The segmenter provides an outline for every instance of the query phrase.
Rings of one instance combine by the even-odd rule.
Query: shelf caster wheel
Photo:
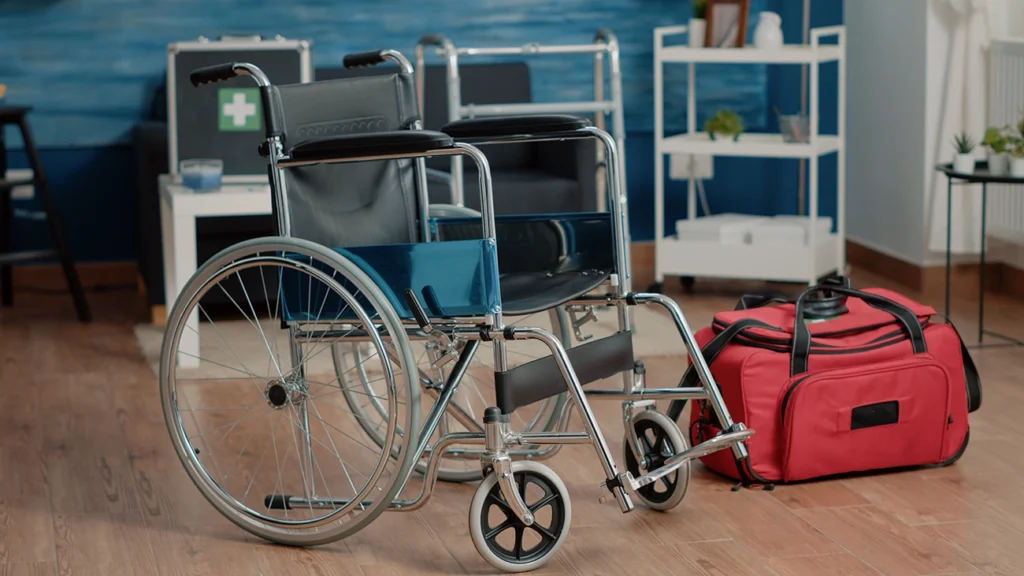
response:
[[[571,506],[567,489],[561,479],[547,466],[535,461],[517,461],[512,464],[513,476],[525,503],[531,510],[535,519],[532,525],[526,526],[514,513],[502,494],[495,473],[489,474],[478,486],[470,506],[469,517],[470,534],[477,551],[494,567],[505,572],[526,572],[538,569],[549,561],[559,549],[568,534],[571,521]]]
[[[640,470],[637,460],[629,446],[630,441],[627,433],[624,443],[624,461],[627,469],[635,478],[662,466],[667,459],[689,448],[688,444],[678,427],[668,416],[652,410],[636,413],[632,423],[634,429],[646,453],[647,465],[644,470]],[[634,494],[649,508],[660,511],[667,511],[676,507],[683,499],[687,491],[691,473],[691,463],[688,461],[677,470],[654,482],[638,489]]]
[[[687,292],[692,292],[693,288],[695,284],[695,278],[691,276],[684,276],[680,278],[680,279],[683,290]]]
[[[647,289],[647,293],[662,294],[663,292],[663,283],[656,281],[649,285]]]

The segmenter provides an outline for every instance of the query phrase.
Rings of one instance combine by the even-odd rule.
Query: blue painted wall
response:
[[[8,84],[8,102],[35,106],[32,123],[77,260],[126,260],[138,255],[137,203],[132,152],[127,143],[132,127],[148,113],[152,92],[165,70],[165,52],[168,42],[241,31],[313,40],[317,65],[334,65],[347,52],[387,46],[411,53],[417,38],[426,33],[443,32],[460,45],[516,45],[528,42],[587,43],[599,27],[611,27],[622,45],[632,223],[635,240],[650,239],[653,228],[653,143],[652,28],[686,22],[690,14],[687,0],[393,0],[389,2],[310,0],[287,2],[245,2],[241,0],[178,0],[170,3],[139,0],[4,0],[0,5],[0,82]],[[722,106],[739,111],[749,131],[774,129],[773,104],[788,111],[798,104],[799,71],[753,65],[709,66],[698,67],[699,122]],[[776,212],[795,209],[796,164],[783,161],[717,159],[715,180],[706,183],[712,211]],[[535,99],[564,100],[587,98],[591,92],[591,66],[587,57],[531,59]],[[788,38],[798,38],[801,0],[751,0],[751,34],[759,11],[769,9],[782,13]],[[28,247],[47,243],[45,224],[19,219],[14,227],[16,245]],[[813,25],[841,24],[842,0],[814,0]],[[685,102],[685,67],[673,66],[666,71],[667,101]],[[671,183],[668,221],[686,214],[681,183]],[[684,129],[684,105],[668,109],[667,130]],[[823,89],[823,127],[828,125],[836,94]],[[24,156],[16,149],[10,156],[12,166],[25,166]],[[17,209],[37,210],[33,202],[16,202]],[[822,182],[834,183],[834,167],[831,180],[823,167]],[[8,140],[17,148],[19,139],[9,131]]]

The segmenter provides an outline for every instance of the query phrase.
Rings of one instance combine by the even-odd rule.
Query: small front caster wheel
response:
[[[494,567],[505,572],[528,572],[544,566],[560,547],[569,531],[571,516],[571,507],[567,489],[559,477],[548,466],[532,461],[517,461],[512,464],[513,475],[523,500],[534,515],[534,524],[527,526],[519,520],[503,496],[495,474],[491,473],[479,484],[470,506],[469,527],[473,543],[480,554]]]
[[[646,410],[635,415],[632,424],[636,434],[644,450],[648,465],[641,471],[638,461],[631,448],[628,433],[624,441],[624,461],[629,472],[636,478],[659,468],[671,457],[686,450],[688,444],[678,427],[668,416],[652,410]],[[654,510],[665,511],[672,509],[681,502],[687,490],[691,473],[691,464],[688,460],[680,468],[648,485],[639,488],[635,493],[646,506]]]

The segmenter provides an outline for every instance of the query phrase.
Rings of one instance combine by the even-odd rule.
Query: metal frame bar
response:
[[[445,36],[437,34],[425,35],[417,42],[415,57],[417,77],[417,96],[421,114],[424,110],[425,47],[434,46],[434,54],[445,57],[448,101],[448,122],[480,116],[515,115],[527,114],[590,113],[595,114],[595,126],[604,130],[606,113],[612,116],[612,133],[621,159],[625,153],[625,135],[619,47],[616,36],[608,29],[601,29],[596,32],[593,44],[545,45],[530,43],[517,47],[458,48]],[[459,57],[478,56],[529,56],[591,54],[594,58],[594,101],[558,103],[524,103],[483,105],[463,104],[461,96],[461,78],[458,71]],[[450,181],[451,203],[462,207],[464,199],[462,165],[453,158]],[[607,191],[601,178],[597,178],[597,206],[600,211],[607,203]],[[610,98],[604,99],[604,54],[608,55]],[[623,161],[618,168],[620,186],[623,190],[627,188]],[[599,171],[606,160],[600,148],[597,153]]]

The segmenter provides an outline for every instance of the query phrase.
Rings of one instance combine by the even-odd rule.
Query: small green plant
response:
[[[1001,129],[994,127],[989,127],[986,131],[982,143],[982,145],[988,148],[995,154],[1001,154],[1006,152],[1011,143],[1010,138],[1005,128]]]
[[[1010,156],[1014,158],[1024,158],[1024,139],[1018,138],[1013,138],[1011,141],[1011,147],[1009,151]]]
[[[739,116],[734,112],[730,110],[719,110],[716,114],[705,123],[705,130],[713,141],[717,134],[729,136],[733,136],[734,140],[737,139],[743,130],[742,122]]]
[[[696,19],[706,19],[707,0],[692,0],[693,16]]]
[[[968,154],[972,153],[976,145],[973,139],[966,133],[964,132],[954,138],[954,145],[955,149],[958,154]]]

